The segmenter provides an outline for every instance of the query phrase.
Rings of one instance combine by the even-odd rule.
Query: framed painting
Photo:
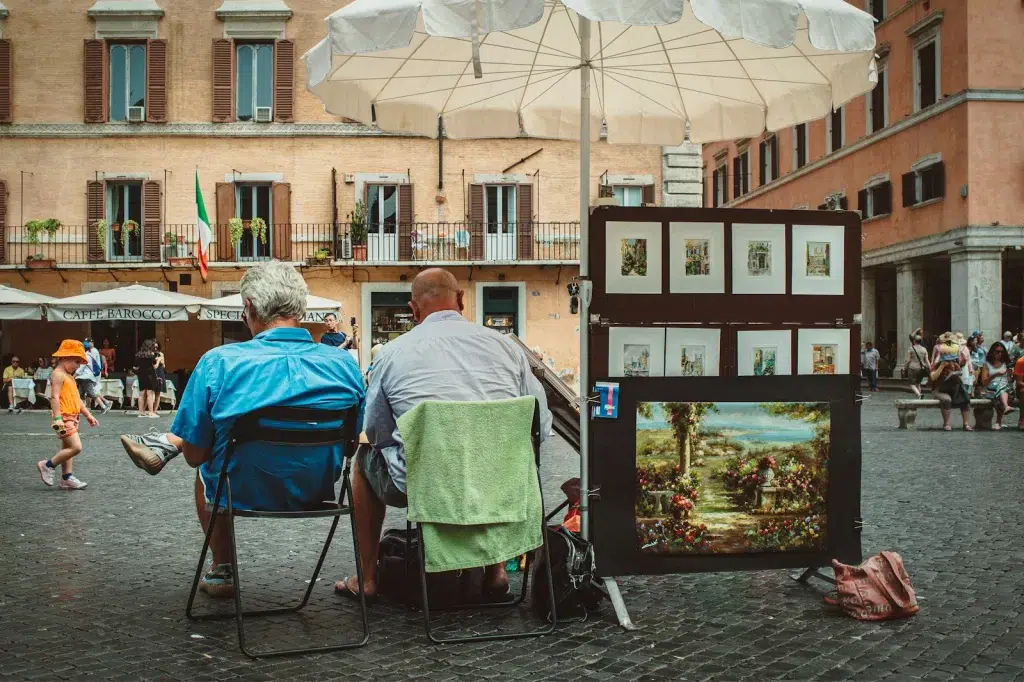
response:
[[[785,294],[787,277],[785,225],[736,224],[732,225],[732,294]]]
[[[610,377],[636,377],[640,378],[661,377],[665,376],[665,328],[656,328],[611,327],[609,331],[609,362],[608,371]]]
[[[830,226],[794,225],[792,229],[792,295],[822,295],[843,296],[845,292],[845,231],[843,226]]]
[[[720,371],[721,341],[721,330],[716,328],[670,328],[666,330],[665,377],[690,377],[719,376]]]
[[[792,375],[792,332],[788,330],[747,330],[737,332],[737,375],[762,377]]]
[[[606,245],[605,273],[606,277],[606,292],[612,294],[662,294],[662,227],[660,223],[628,222],[608,222],[605,233]]]
[[[800,329],[797,333],[797,373],[819,375],[850,374],[851,329]]]
[[[669,271],[670,293],[696,293],[719,294],[725,293],[725,270],[724,223],[697,223],[671,222],[669,228]]]
[[[592,481],[602,489],[601,500],[593,505],[593,540],[602,562],[602,570],[613,575],[826,566],[834,557],[846,562],[859,562],[860,430],[855,400],[856,376],[816,378],[793,376],[764,381],[748,378],[653,379],[647,382],[620,379],[619,420],[593,425]]]

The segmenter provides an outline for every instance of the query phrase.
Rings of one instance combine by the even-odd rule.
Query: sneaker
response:
[[[58,487],[63,490],[78,490],[85,489],[88,484],[79,480],[73,475],[65,479],[62,478]]]
[[[40,460],[36,465],[43,483],[48,486],[54,486],[55,469],[48,467],[45,460]]]
[[[103,408],[101,414],[106,414],[111,410],[113,406],[112,402],[109,401],[105,403]]]
[[[148,433],[143,435],[121,435],[121,442],[125,450],[136,465],[151,475],[155,475],[159,473],[167,462],[179,454],[178,449],[165,440],[164,434],[152,430]]]
[[[232,598],[234,595],[234,589],[232,569],[232,564],[221,564],[212,568],[200,581],[199,589],[208,595],[215,598]]]

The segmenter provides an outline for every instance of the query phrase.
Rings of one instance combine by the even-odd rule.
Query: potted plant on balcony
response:
[[[350,235],[352,243],[352,251],[353,259],[359,261],[363,261],[367,260],[367,228],[366,223],[367,213],[365,204],[361,201],[357,201],[349,217],[350,223]]]
[[[243,221],[239,217],[234,217],[228,220],[229,236],[232,247],[237,247],[244,233],[245,229]]]
[[[267,244],[267,233],[268,227],[266,222],[261,217],[257,216],[252,218],[248,227],[261,244]]]
[[[170,232],[166,232],[164,236],[165,243],[164,252],[164,260],[169,263],[172,267],[192,265],[192,259],[187,257],[187,248],[184,243],[184,236]]]
[[[38,247],[41,243],[40,235],[44,232],[48,234],[48,241],[52,242],[57,231],[62,225],[57,219],[52,218],[44,220],[34,220],[26,222],[24,227],[28,243],[33,246]],[[50,268],[55,267],[55,260],[46,258],[42,251],[27,256],[25,265],[30,268]]]
[[[104,219],[97,221],[95,225],[96,235],[105,260],[107,256],[107,248],[108,222]]]
[[[123,255],[129,255],[129,242],[132,233],[137,233],[139,230],[139,225],[136,221],[129,219],[124,222],[121,226],[121,238],[123,249]]]
[[[311,256],[307,260],[307,265],[323,265],[329,262],[331,257],[331,253],[329,249],[325,248],[319,248],[313,252]]]

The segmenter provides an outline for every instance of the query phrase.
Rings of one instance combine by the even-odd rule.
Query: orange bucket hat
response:
[[[52,356],[56,358],[67,358],[74,357],[88,363],[88,359],[85,353],[84,345],[80,341],[72,339],[66,339],[61,342],[59,349]]]

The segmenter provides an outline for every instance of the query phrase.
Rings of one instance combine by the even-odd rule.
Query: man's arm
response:
[[[212,458],[215,431],[211,415],[213,404],[211,390],[213,377],[211,364],[204,356],[197,365],[189,381],[178,405],[178,411],[171,428],[171,433],[181,439],[181,451],[188,465],[195,468]]]
[[[370,382],[366,395],[363,429],[369,442],[376,449],[393,444],[393,436],[396,426],[393,412],[384,390],[389,365],[386,360],[382,360],[371,375]]]

